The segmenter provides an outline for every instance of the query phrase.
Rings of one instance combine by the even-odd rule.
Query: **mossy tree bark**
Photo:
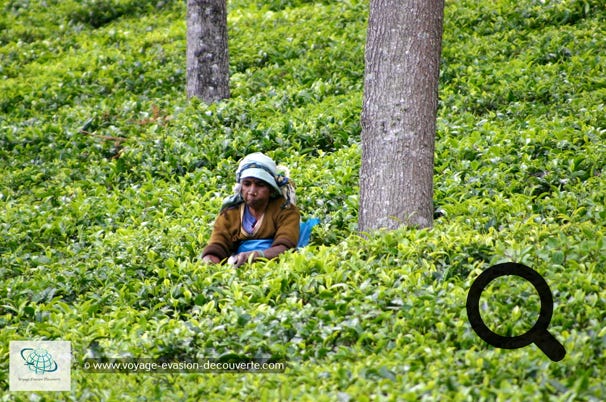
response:
[[[359,231],[366,232],[381,229],[394,229],[401,226],[431,227],[433,223],[433,165],[438,93],[439,65],[441,50],[444,8],[444,0],[371,0],[365,56],[365,76],[362,118],[362,159],[360,175]]]
[[[211,103],[222,99],[229,98],[229,60],[227,28],[227,13],[226,0],[187,0],[187,53],[186,57],[187,69],[187,98],[197,97],[207,103]]]

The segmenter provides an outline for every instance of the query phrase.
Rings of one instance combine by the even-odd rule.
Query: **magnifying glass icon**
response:
[[[553,315],[553,297],[548,285],[542,276],[532,269],[522,264],[510,262],[494,265],[480,274],[472,284],[467,297],[466,307],[468,318],[473,329],[484,341],[496,347],[510,349],[520,348],[534,343],[553,361],[559,361],[563,359],[566,353],[563,346],[547,329]],[[499,335],[490,330],[485,324],[480,315],[479,302],[482,293],[486,287],[492,280],[505,275],[512,275],[521,277],[529,281],[535,288],[540,296],[541,306],[538,319],[532,328],[522,335],[509,337]]]

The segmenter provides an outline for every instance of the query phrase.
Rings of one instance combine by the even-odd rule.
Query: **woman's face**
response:
[[[269,201],[271,194],[271,187],[265,182],[259,179],[250,177],[242,179],[241,184],[241,193],[244,200],[249,207],[255,208],[264,207]]]

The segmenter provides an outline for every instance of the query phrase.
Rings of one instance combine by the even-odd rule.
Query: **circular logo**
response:
[[[55,372],[58,368],[57,363],[53,359],[50,353],[44,349],[23,348],[20,353],[22,357],[25,361],[26,366],[32,371],[37,374],[43,374],[49,372]]]

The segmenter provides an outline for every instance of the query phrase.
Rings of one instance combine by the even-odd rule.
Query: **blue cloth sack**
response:
[[[238,253],[256,250],[265,250],[271,247],[272,242],[273,244],[273,239],[253,239],[241,242],[236,252]],[[313,227],[319,223],[319,219],[315,218],[308,219],[310,220],[300,222],[300,233],[297,248],[303,247],[309,244]]]
[[[305,246],[309,244],[313,227],[320,222],[318,218],[311,218],[308,220],[300,223],[300,232],[299,239],[297,247],[300,248]]]

